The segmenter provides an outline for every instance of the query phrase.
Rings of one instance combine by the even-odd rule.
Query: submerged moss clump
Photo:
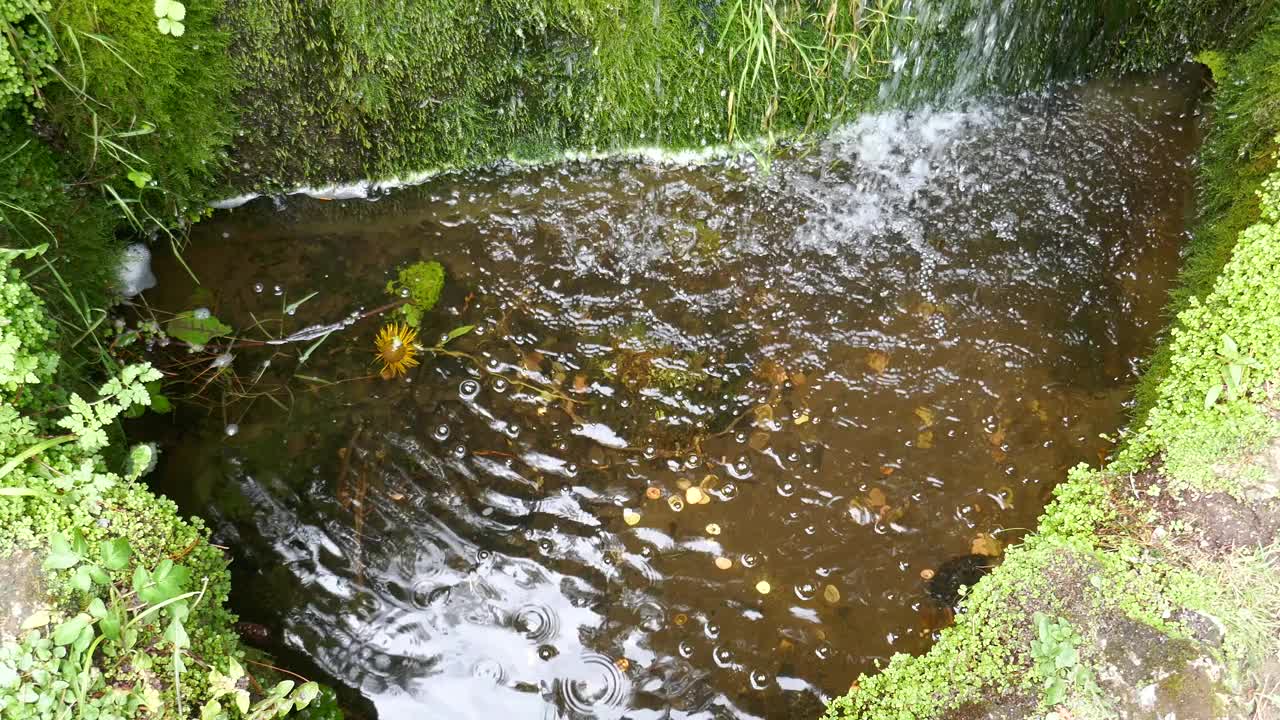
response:
[[[444,283],[444,269],[440,262],[432,260],[415,263],[400,271],[396,279],[387,282],[386,291],[394,297],[406,299],[406,303],[395,311],[403,316],[408,326],[415,329],[420,327],[423,316],[437,305]]]

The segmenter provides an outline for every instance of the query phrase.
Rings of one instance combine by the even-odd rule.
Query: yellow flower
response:
[[[383,365],[381,377],[388,380],[405,373],[411,368],[419,364],[415,356],[418,349],[415,344],[417,337],[417,331],[409,326],[393,323],[383,327],[375,340],[376,357]]]

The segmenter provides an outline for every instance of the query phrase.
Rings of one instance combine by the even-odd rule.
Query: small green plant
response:
[[[49,610],[38,610],[23,621],[21,642],[0,647],[0,708],[6,718],[53,717],[49,711],[75,709],[80,717],[122,717],[134,715],[140,708],[162,712],[166,701],[158,689],[157,655],[168,655],[172,672],[170,688],[179,716],[184,716],[182,678],[188,666],[191,641],[184,623],[196,605],[205,599],[207,587],[193,589],[190,569],[166,557],[150,568],[140,563],[130,543],[121,537],[90,544],[77,529],[68,536],[56,531],[50,538],[50,551],[42,567],[47,571],[71,574],[67,584],[78,592],[80,611],[56,624]],[[311,681],[297,686],[293,680],[283,680],[254,701],[244,683],[244,669],[231,657],[226,675],[214,666],[207,670],[208,699],[200,709],[200,720],[224,720],[230,716],[221,704],[224,697],[248,720],[268,720],[305,708],[319,695],[320,687]],[[151,680],[128,687],[111,680],[136,673]]]
[[[1204,403],[1206,409],[1210,408],[1218,402],[1225,388],[1229,401],[1235,401],[1242,397],[1247,390],[1248,370],[1264,370],[1263,366],[1255,360],[1242,352],[1233,338],[1229,335],[1223,335],[1221,348],[1218,353],[1223,365],[1220,371],[1223,382],[1212,385],[1206,393]]]
[[[1088,693],[1095,691],[1097,687],[1090,670],[1081,663],[1078,650],[1082,638],[1065,619],[1051,617],[1041,612],[1036,612],[1033,617],[1038,638],[1031,643],[1031,652],[1035,665],[1035,671],[1044,680],[1043,704],[1051,708],[1057,706],[1064,700],[1069,689],[1073,687]]]
[[[435,306],[439,299],[444,283],[444,268],[438,261],[421,261],[401,270],[395,280],[388,281],[386,291],[391,295],[408,301],[396,310],[409,326],[416,329],[420,326],[423,316]]]
[[[184,4],[175,0],[155,0],[154,7],[154,13],[157,19],[157,27],[160,33],[180,37],[185,33],[185,27],[183,21],[186,15],[186,8]]]

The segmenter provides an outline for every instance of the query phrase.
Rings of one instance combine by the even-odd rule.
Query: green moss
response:
[[[399,272],[397,278],[387,283],[386,290],[393,297],[406,299],[407,303],[396,311],[402,315],[409,326],[416,328],[420,327],[423,316],[437,305],[444,283],[444,267],[437,261],[425,261],[412,264]]]

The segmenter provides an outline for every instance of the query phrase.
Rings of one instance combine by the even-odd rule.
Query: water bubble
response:
[[[713,659],[716,665],[721,668],[727,668],[732,666],[734,658],[733,651],[726,647],[720,646],[713,649]]]
[[[695,454],[692,454],[686,459],[685,464],[688,469],[692,469],[697,467],[700,462],[699,456]]]
[[[695,652],[695,648],[693,644],[687,640],[683,640],[679,642],[677,649],[678,653],[682,658],[687,659],[692,658]]]
[[[509,388],[509,383],[505,378],[499,377],[493,380],[492,386],[493,390],[498,393],[503,393]]]
[[[814,652],[817,657],[822,660],[829,660],[833,654],[833,649],[831,645],[824,643],[815,648]]]
[[[749,680],[752,688],[758,691],[766,690],[771,683],[771,676],[763,671],[755,670],[750,673]]]
[[[276,284],[273,288],[273,294],[277,296],[283,295],[284,291],[283,286]]]
[[[507,437],[514,439],[518,437],[521,431],[520,426],[514,423],[505,423],[502,430]]]
[[[472,379],[466,379],[461,382],[459,386],[459,394],[462,399],[467,400],[471,400],[478,396],[481,387],[479,383]]]
[[[747,553],[742,555],[740,562],[744,567],[751,568],[759,564],[761,558],[757,554],[751,553]]]
[[[639,605],[636,609],[637,614],[639,617],[638,626],[649,632],[657,632],[663,629],[665,625],[665,612],[661,606],[655,602],[646,602]]]
[[[541,551],[545,553],[550,553],[554,548],[554,543],[549,539],[544,539],[539,541],[538,545]]]
[[[501,363],[495,358],[490,358],[487,362],[486,366],[488,371],[492,373],[498,372],[501,368]]]
[[[795,485],[790,481],[783,480],[777,483],[776,489],[779,495],[783,497],[791,497],[795,492]]]
[[[719,499],[723,501],[729,501],[738,496],[738,488],[736,484],[731,482],[727,482],[719,487],[718,491]]]
[[[260,294],[264,291],[265,287],[262,282],[258,282],[253,285],[253,289],[254,293]]]
[[[474,663],[471,669],[471,673],[474,677],[485,680],[489,680],[496,684],[500,685],[504,683],[506,679],[506,672],[501,663],[495,659],[483,658]]]
[[[194,319],[201,320],[209,319],[211,316],[211,311],[207,308],[201,307],[192,311],[192,316]]]
[[[452,452],[455,457],[459,459],[465,458],[467,454],[467,450],[465,446],[460,443],[453,448]]]
[[[239,431],[239,426],[235,423],[231,423],[226,425],[224,429],[225,434],[229,437],[237,435]]]
[[[433,432],[433,437],[438,441],[444,441],[449,437],[451,430],[446,424],[441,424],[436,426]]]
[[[556,657],[559,653],[555,647],[550,645],[543,645],[538,648],[537,653],[540,659],[547,661]]]
[[[405,298],[410,297],[410,290],[407,288],[402,288],[399,292],[400,297]]]
[[[579,471],[578,465],[574,463],[567,463],[564,467],[564,472],[566,476],[572,478],[577,476]]]
[[[210,364],[210,368],[221,368],[229,366],[233,361],[235,356],[228,352],[216,356]]]
[[[803,601],[807,601],[811,600],[816,596],[817,590],[817,586],[815,583],[806,581],[795,586],[794,591],[797,598]]]
[[[656,455],[656,449],[652,446],[646,446],[643,451],[643,456],[647,459],[653,459]]]
[[[714,623],[707,623],[704,627],[704,633],[708,639],[714,640],[718,638],[720,635],[721,630],[719,625]]]

